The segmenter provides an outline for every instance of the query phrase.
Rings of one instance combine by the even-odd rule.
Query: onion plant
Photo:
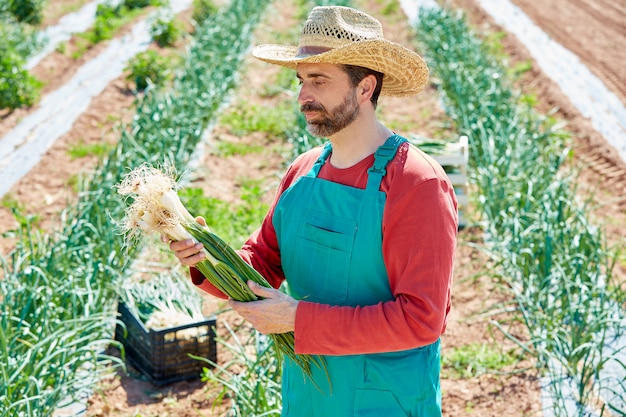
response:
[[[274,353],[268,338],[252,329],[241,328],[235,331],[225,322],[223,323],[228,333],[225,337],[216,336],[216,342],[233,358],[222,364],[216,363],[206,358],[196,358],[206,362],[208,366],[203,369],[202,377],[203,381],[217,384],[222,387],[215,400],[215,405],[221,405],[225,399],[230,399],[228,416],[244,416],[248,417],[279,416],[282,408],[281,399],[281,385],[282,375],[278,359]]]
[[[598,403],[597,392],[608,386],[616,386],[616,380],[604,380],[599,373],[614,353],[605,350],[610,338],[624,333],[623,292],[611,281],[615,255],[607,244],[600,228],[589,222],[589,203],[577,197],[575,172],[569,169],[571,152],[567,147],[567,137],[552,118],[536,113],[522,94],[514,89],[505,69],[479,37],[467,25],[463,16],[448,10],[422,9],[416,29],[419,39],[425,46],[430,67],[440,81],[446,110],[461,132],[470,138],[470,180],[475,188],[475,198],[485,232],[485,245],[498,267],[496,273],[513,295],[516,308],[530,335],[529,342],[507,335],[537,357],[540,368],[554,381],[566,381],[575,387],[574,399],[561,390],[562,384],[554,383],[550,387],[555,398],[554,412],[558,416],[571,415],[566,403],[574,400],[577,416],[588,415],[591,404]],[[599,412],[609,409],[625,413],[604,398]]]

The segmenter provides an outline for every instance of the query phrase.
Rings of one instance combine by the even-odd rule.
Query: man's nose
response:
[[[307,88],[305,84],[302,84],[299,91],[297,100],[300,105],[302,105],[306,103],[314,101],[309,89],[310,88]]]

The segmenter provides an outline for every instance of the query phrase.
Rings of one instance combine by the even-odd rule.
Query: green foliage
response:
[[[33,25],[37,25],[41,23],[43,16],[43,11],[46,1],[44,0],[8,0],[8,11],[20,22]]]
[[[228,157],[236,155],[245,155],[250,154],[261,153],[265,150],[265,146],[261,145],[257,145],[243,144],[223,141],[219,141],[216,146],[218,155],[225,157]]]
[[[214,16],[218,12],[219,8],[215,4],[213,0],[193,0],[192,7],[192,19],[198,24],[202,24],[208,19]]]
[[[17,20],[9,15],[2,16],[0,11],[0,39],[2,39],[0,46],[0,51],[11,50],[15,52],[21,57],[26,59],[40,48],[45,40],[38,38],[35,28],[29,25],[18,23]]]
[[[68,42],[64,41],[58,44],[55,50],[59,53],[63,55],[66,53],[67,49],[67,43]]]
[[[41,216],[38,214],[30,214],[26,215],[22,214],[25,210],[24,206],[11,198],[7,200],[3,200],[2,205],[10,209],[12,214],[18,225],[17,230],[9,230],[3,233],[2,232],[2,237],[8,237],[15,238],[20,233],[17,231],[23,228],[28,228],[35,231],[40,225]]]
[[[74,45],[74,49],[71,55],[72,59],[78,60],[96,43],[100,41],[95,40],[92,27],[89,31],[77,34]]]
[[[212,25],[198,27],[184,63],[170,91],[152,90],[137,103],[137,113],[129,127],[123,130],[116,148],[102,161],[88,181],[81,181],[78,201],[67,208],[62,217],[64,223],[50,235],[37,234],[29,227],[21,227],[14,232],[18,243],[7,259],[0,259],[0,312],[0,364],[0,416],[52,415],[67,398],[68,393],[80,393],[82,388],[93,390],[104,369],[109,369],[104,352],[111,343],[111,330],[115,324],[116,287],[122,281],[141,248],[127,248],[115,222],[123,217],[125,203],[113,189],[127,171],[145,162],[156,165],[172,160],[178,169],[187,165],[208,124],[214,122],[219,108],[235,84],[237,72],[245,53],[249,50],[251,34],[268,0],[234,0]],[[86,378],[85,369],[89,369],[90,378]]]
[[[15,3],[4,3],[4,13],[0,11],[0,55],[0,109],[14,109],[34,104],[38,100],[41,82],[31,75],[25,67],[27,58],[40,47],[42,41],[37,39],[35,30],[28,25],[17,21],[15,17],[10,16],[8,8]]]
[[[523,74],[528,72],[532,70],[533,66],[533,61],[529,59],[518,63],[509,69],[509,73],[512,77],[516,78]]]
[[[208,226],[233,247],[241,247],[247,238],[261,223],[268,209],[268,205],[261,202],[263,191],[258,181],[250,180],[242,180],[242,192],[239,197],[242,202],[235,204],[205,195],[202,189],[194,188],[184,188],[178,192],[183,203],[194,216],[201,216],[205,218]]]
[[[150,6],[160,6],[164,4],[165,4],[163,0],[124,0],[123,5],[130,10],[135,9],[139,9],[144,8]]]
[[[77,159],[89,156],[93,156],[102,157],[107,154],[113,149],[113,145],[104,142],[100,142],[91,144],[86,144],[82,140],[77,144],[73,145],[68,149],[68,153],[72,159]]]
[[[142,13],[142,8],[151,5],[159,5],[155,0],[130,0],[118,4],[108,3],[99,3],[96,10],[95,20],[93,28],[79,35],[94,44],[106,40],[111,39],[119,28],[137,16]]]
[[[400,8],[400,3],[396,0],[386,0],[382,2],[383,6],[381,10],[382,15],[387,16],[397,14]]]
[[[0,205],[3,207],[10,209],[18,209],[16,210],[21,211],[23,210],[23,206],[18,199],[17,199],[10,193],[6,193],[0,200]]]
[[[114,5],[107,3],[98,4],[95,16],[95,20],[93,28],[87,32],[87,38],[94,43],[96,43],[113,38],[115,31],[121,26],[121,19],[127,10],[123,5]]]
[[[130,72],[126,79],[130,80],[135,82],[137,91],[146,89],[150,84],[162,86],[173,74],[172,67],[172,63],[170,59],[160,55],[155,50],[149,50],[140,53],[133,57],[127,65],[126,70]]]
[[[516,363],[517,359],[516,355],[512,352],[503,352],[492,344],[484,343],[474,343],[467,345],[454,348],[451,351],[442,356],[442,371],[445,378],[471,378],[485,373],[496,372],[500,371],[507,367]]]
[[[286,136],[288,142],[291,146],[291,154],[285,163],[288,163],[302,153],[316,146],[318,146],[326,142],[326,138],[319,138],[312,135],[306,130],[306,120],[303,114],[299,110],[299,104],[292,98],[296,97],[299,89],[299,83],[293,70],[286,68],[282,68],[277,74],[272,87],[265,86],[262,95],[273,96],[280,93],[284,93],[290,99],[276,108],[284,108],[284,113],[290,113],[290,116],[283,116],[284,121],[288,121],[288,125],[287,130],[280,136]],[[307,3],[307,0],[302,1]]]
[[[10,50],[0,47],[0,108],[5,108],[14,109],[34,104],[39,97],[39,91],[42,84],[29,73],[24,67],[25,63],[22,57],[17,54],[14,50]]]
[[[162,14],[153,22],[150,28],[150,34],[153,40],[161,47],[171,46],[175,44],[182,35],[183,31],[182,25],[179,20],[171,16]]]
[[[231,108],[221,116],[220,121],[222,124],[230,129],[232,133],[238,136],[243,136],[255,132],[263,132],[276,137],[281,137],[286,135],[293,127],[295,117],[292,103],[285,103],[269,108],[265,106],[248,103],[239,103]]]

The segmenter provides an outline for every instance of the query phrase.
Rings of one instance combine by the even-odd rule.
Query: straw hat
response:
[[[384,74],[381,95],[396,96],[406,96],[418,93],[425,87],[428,79],[428,67],[419,55],[401,45],[384,39],[381,23],[369,15],[351,8],[339,6],[328,6],[326,7],[315,7],[310,14],[303,28],[298,47],[272,44],[256,46],[252,52],[253,56],[263,61],[295,69],[299,63],[325,63],[354,65],[368,68]]]

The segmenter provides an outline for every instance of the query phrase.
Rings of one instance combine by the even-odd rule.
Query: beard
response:
[[[313,136],[320,137],[328,137],[340,131],[352,123],[357,117],[359,113],[359,108],[356,96],[356,89],[352,89],[352,92],[347,94],[344,98],[344,101],[329,112],[322,104],[316,103],[306,103],[301,106],[301,112],[310,111],[316,111],[320,114],[315,118],[307,122],[307,129]]]

